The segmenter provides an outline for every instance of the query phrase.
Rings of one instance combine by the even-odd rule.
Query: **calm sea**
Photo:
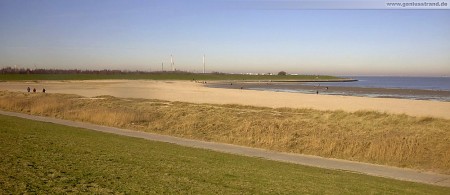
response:
[[[405,89],[414,89],[433,90],[437,90],[450,91],[450,77],[391,77],[369,76],[341,76],[345,78],[351,78],[359,80],[355,82],[341,82],[337,83],[333,82],[327,82],[322,84],[329,86],[337,86],[356,87],[379,88]]]

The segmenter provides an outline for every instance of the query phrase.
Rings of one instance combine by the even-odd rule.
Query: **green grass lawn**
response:
[[[155,193],[226,194],[253,194],[270,193],[299,194],[303,193],[314,194],[372,194],[376,193],[389,194],[449,194],[450,188],[440,187],[381,178],[345,172],[322,169],[222,153],[127,137],[35,121],[0,115],[0,194],[35,193],[65,193],[69,192],[108,193]]]
[[[330,76],[318,76],[318,78],[314,75],[288,75],[284,76],[272,75],[252,75],[230,74],[201,74],[178,72],[180,73],[147,73],[139,74],[135,73],[121,74],[0,74],[0,80],[6,81],[7,80],[86,80],[109,79],[125,79],[134,80],[138,79],[159,80],[193,80],[191,79],[200,80],[316,80],[339,79],[338,77]]]

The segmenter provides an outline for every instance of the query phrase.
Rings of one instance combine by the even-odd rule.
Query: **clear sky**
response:
[[[61,0],[48,1],[44,0],[0,0],[0,67],[15,66],[30,68],[40,68],[87,69],[160,70],[162,61],[167,71],[173,53],[176,69],[201,72],[202,68],[202,55],[206,55],[207,71],[215,71],[235,73],[246,72],[277,72],[283,70],[289,73],[313,74],[350,75],[450,76],[450,10],[371,10],[363,9],[325,10],[291,9],[287,6],[244,6],[245,0],[200,1],[196,0],[183,1],[169,0],[154,1],[76,0],[69,1]]]

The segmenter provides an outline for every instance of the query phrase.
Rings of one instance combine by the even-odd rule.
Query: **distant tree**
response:
[[[284,76],[288,74],[284,71],[280,71],[279,73],[278,71],[278,75]]]

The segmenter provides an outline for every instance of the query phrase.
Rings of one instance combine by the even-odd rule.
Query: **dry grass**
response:
[[[0,109],[88,122],[105,125],[202,140],[222,142],[281,151],[308,154],[373,163],[412,168],[450,174],[450,120],[431,118],[424,118],[365,111],[351,113],[340,111],[320,111],[308,109],[276,109],[246,106],[199,104],[142,99],[128,99],[103,96],[91,99],[74,95],[52,94],[31,94],[0,91]]]

